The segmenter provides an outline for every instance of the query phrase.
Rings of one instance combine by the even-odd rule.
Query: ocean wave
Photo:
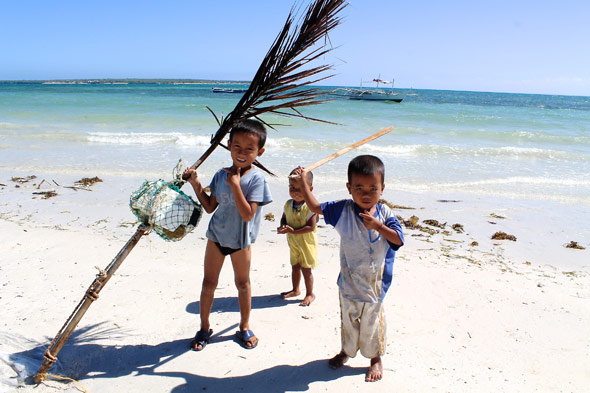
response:
[[[477,181],[438,182],[415,182],[395,181],[395,189],[399,191],[425,194],[429,193],[464,194],[515,199],[552,201],[562,203],[590,206],[590,180],[567,178],[563,179],[557,178],[525,177],[509,177],[505,178],[495,178]]]
[[[496,178],[483,180],[463,182],[443,183],[438,183],[438,186],[443,187],[463,188],[492,185],[504,185],[508,184],[527,185],[541,186],[562,187],[590,187],[590,180],[583,179],[535,177],[531,177],[515,176],[516,177]]]
[[[86,141],[94,143],[126,145],[147,145],[170,144],[175,144],[185,146],[209,146],[211,137],[207,136],[182,133],[159,133],[155,132],[149,133],[136,133],[114,132],[92,132],[87,134]]]
[[[497,143],[504,143],[510,145],[520,143],[537,143],[557,145],[586,144],[590,146],[590,134],[588,128],[577,123],[573,125],[567,124],[555,124],[548,122],[544,124],[533,123],[517,125],[511,124],[476,124],[462,125],[450,122],[445,118],[436,119],[436,124],[429,122],[423,125],[410,123],[397,126],[395,130],[395,135],[402,140],[409,138],[419,138],[432,141],[455,140],[473,144],[490,142]]]
[[[489,189],[472,187],[472,188],[463,187],[456,185],[452,187],[448,185],[444,187],[439,184],[420,184],[396,183],[395,187],[397,191],[425,194],[434,193],[443,193],[448,194],[484,196],[495,198],[504,198],[530,200],[549,201],[569,204],[579,206],[590,206],[590,199],[585,195],[553,193],[521,189]]]
[[[362,147],[362,150],[372,153],[377,154],[381,153],[395,155],[417,155],[421,153],[433,152],[432,146],[424,145],[387,145],[367,144]]]
[[[405,145],[384,145],[368,144],[358,149],[372,153],[396,156],[415,156],[419,158],[424,157],[450,156],[462,158],[487,156],[492,157],[524,159],[542,159],[584,161],[590,161],[590,155],[571,152],[560,150],[531,147],[506,146],[494,147],[469,147],[415,144]]]
[[[0,130],[5,131],[3,130],[11,131],[20,129],[24,129],[32,127],[32,126],[24,124],[13,123],[5,122],[0,122]]]

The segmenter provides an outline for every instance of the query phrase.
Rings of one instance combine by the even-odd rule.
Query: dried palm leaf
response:
[[[343,0],[313,0],[300,20],[300,24],[295,24],[295,10],[292,8],[283,28],[267,53],[247,90],[233,110],[221,121],[214,115],[221,125],[211,140],[211,145],[207,150],[191,167],[196,169],[203,163],[234,126],[245,119],[254,117],[260,120],[259,116],[264,113],[272,113],[284,116],[298,117],[314,121],[330,122],[305,116],[294,108],[318,104],[328,100],[321,99],[324,93],[310,85],[326,79],[333,75],[319,76],[332,68],[329,64],[305,68],[310,63],[332,50],[326,46],[327,34],[341,22],[341,18],[336,15],[348,4]],[[314,46],[323,39],[324,43],[318,47]],[[261,121],[272,129],[271,124]]]

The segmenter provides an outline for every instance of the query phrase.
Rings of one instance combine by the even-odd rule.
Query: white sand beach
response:
[[[321,220],[319,231],[320,266],[314,270],[316,299],[310,307],[298,307],[299,300],[283,300],[277,295],[291,287],[287,240],[275,232],[287,194],[286,179],[271,180],[274,202],[264,210],[277,220],[263,222],[260,236],[253,248],[251,327],[261,341],[254,350],[245,350],[234,341],[239,315],[231,265],[224,265],[211,317],[214,333],[212,341],[202,352],[189,351],[188,344],[200,325],[198,314],[207,218],[181,242],[167,243],[153,233],[143,238],[104,288],[60,354],[50,373],[74,379],[80,384],[50,378],[38,385],[16,377],[33,375],[41,363],[44,350],[71,313],[99,269],[107,265],[135,231],[135,218],[127,208],[129,193],[140,186],[142,179],[108,178],[87,188],[92,191],[63,188],[78,179],[54,174],[41,174],[27,183],[14,183],[10,177],[32,175],[0,172],[0,231],[2,235],[0,262],[0,392],[111,392],[336,392],[392,392],[586,392],[590,383],[590,251],[564,248],[577,234],[568,232],[568,220],[583,220],[572,205],[551,209],[551,214],[529,202],[461,196],[398,193],[388,184],[383,198],[395,204],[413,208],[396,210],[405,220],[414,214],[419,220],[434,219],[447,225],[436,235],[406,228],[406,244],[396,255],[393,283],[385,301],[388,332],[383,379],[375,383],[363,382],[370,361],[359,354],[340,370],[330,370],[326,361],[340,350],[340,323],[336,279],[339,271],[337,234]],[[341,190],[318,190],[318,200],[347,198],[343,183]],[[490,239],[497,230],[516,235],[517,241]],[[32,192],[54,189],[58,194],[46,200]],[[456,222],[464,226],[463,234],[450,228]]]

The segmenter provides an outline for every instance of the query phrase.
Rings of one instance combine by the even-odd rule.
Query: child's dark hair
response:
[[[231,141],[234,134],[239,133],[250,133],[258,136],[259,140],[259,150],[265,145],[267,134],[266,130],[263,124],[259,121],[251,119],[245,119],[232,128],[230,132],[229,139]]]
[[[353,174],[368,176],[376,174],[380,174],[382,183],[384,183],[384,165],[382,161],[377,157],[372,155],[360,155],[351,160],[348,167],[348,182],[351,183],[351,179]]]
[[[313,174],[311,171],[307,171],[303,173],[305,173],[307,182],[309,186],[312,186],[313,184]],[[293,175],[297,167],[290,172],[289,176]]]

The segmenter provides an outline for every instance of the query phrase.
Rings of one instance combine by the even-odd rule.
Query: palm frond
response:
[[[200,166],[235,125],[245,119],[254,117],[258,119],[264,113],[273,113],[285,116],[297,117],[315,121],[321,120],[304,116],[294,108],[318,104],[328,101],[320,99],[324,93],[308,86],[333,76],[320,75],[331,69],[331,65],[322,65],[304,69],[309,63],[323,56],[332,49],[326,47],[328,33],[342,22],[338,15],[348,4],[343,0],[313,0],[300,19],[299,24],[295,24],[295,10],[292,8],[283,27],[264,58],[249,87],[233,110],[223,119],[219,128],[212,138],[211,145],[192,167],[196,168]],[[314,49],[315,45],[323,39],[324,43]]]

